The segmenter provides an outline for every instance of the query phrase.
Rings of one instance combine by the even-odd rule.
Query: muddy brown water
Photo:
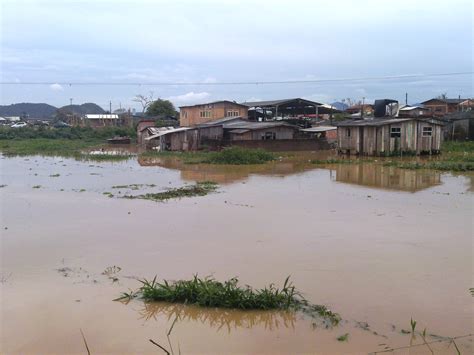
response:
[[[92,354],[160,353],[160,349],[147,340],[152,339],[177,353],[317,353],[321,354],[368,353],[424,343],[420,335],[413,339],[400,331],[410,329],[410,318],[417,320],[417,330],[445,337],[461,336],[473,333],[473,299],[468,289],[473,286],[473,175],[404,170],[367,163],[321,167],[309,164],[308,160],[322,157],[314,153],[305,153],[265,165],[236,167],[183,164],[174,159],[136,158],[120,162],[91,162],[41,156],[1,158],[0,204],[1,228],[1,327],[0,352],[8,354],[49,354],[86,353],[80,330],[84,333]],[[342,315],[343,323],[329,330],[300,314],[209,309],[165,303],[112,302],[122,292],[139,287],[136,277],[176,279],[189,278],[196,273],[222,279],[238,276],[244,284],[261,287],[273,282],[280,284],[289,274],[298,289],[313,303],[324,304]],[[122,195],[162,190],[204,180],[220,182],[219,192],[205,196],[158,203],[150,201],[119,199]],[[456,354],[453,343],[443,342],[429,344],[435,353]],[[462,353],[473,353],[472,336],[455,340]],[[396,354],[423,354],[431,351],[425,345],[395,350]],[[104,270],[115,265],[122,269],[112,276],[103,274]],[[169,342],[165,334],[178,315]],[[339,342],[335,338],[349,332],[348,342]],[[142,183],[138,189],[112,187]],[[427,342],[439,339],[427,334]],[[111,192],[115,197],[109,198],[103,192]]]

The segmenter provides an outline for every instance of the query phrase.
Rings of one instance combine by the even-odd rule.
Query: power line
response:
[[[0,85],[50,85],[57,84],[65,86],[214,86],[237,85],[274,85],[297,84],[318,83],[341,82],[373,81],[403,79],[414,79],[434,77],[445,77],[454,76],[473,75],[474,72],[458,72],[444,73],[422,74],[411,74],[388,76],[365,77],[355,78],[338,78],[322,79],[300,80],[266,81],[217,82],[132,82],[66,82],[68,81],[60,82],[16,82],[0,82]]]

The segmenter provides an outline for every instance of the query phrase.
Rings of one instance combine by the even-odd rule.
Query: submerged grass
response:
[[[200,163],[209,164],[232,165],[245,165],[262,164],[276,159],[274,154],[261,149],[251,149],[236,147],[230,147],[216,152],[207,152],[203,151],[195,152],[171,152],[167,151],[163,152],[149,151],[141,154],[141,157],[159,157],[168,158],[166,157],[176,158],[182,161],[186,164],[196,164]]]
[[[160,301],[175,303],[191,304],[203,307],[212,307],[245,310],[278,310],[299,311],[314,318],[320,317],[325,321],[327,326],[337,325],[341,319],[339,315],[330,311],[326,306],[310,304],[293,286],[288,277],[281,289],[272,284],[262,289],[254,289],[247,285],[241,288],[237,278],[232,278],[224,282],[220,282],[211,277],[200,278],[196,275],[190,280],[169,281],[165,280],[161,283],[156,281],[156,277],[152,280],[139,280],[142,285],[137,292],[124,293],[118,300],[124,300],[138,297],[147,302]]]
[[[150,193],[138,195],[126,195],[122,198],[133,199],[143,199],[155,201],[162,201],[179,198],[187,197],[204,196],[211,192],[215,191],[218,187],[217,183],[210,181],[203,182],[199,182],[193,185],[176,188],[169,189],[165,191],[156,193]]]

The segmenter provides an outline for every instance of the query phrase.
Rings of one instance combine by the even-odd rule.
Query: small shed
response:
[[[227,139],[231,141],[254,140],[286,140],[294,138],[295,132],[299,130],[299,127],[283,122],[233,122],[224,125],[224,134]]]
[[[439,153],[442,139],[442,129],[443,123],[435,119],[397,118],[381,118],[383,119],[363,120],[351,120],[338,123],[337,127],[338,149],[341,153],[365,155],[389,155],[401,153],[415,154],[434,153]]]

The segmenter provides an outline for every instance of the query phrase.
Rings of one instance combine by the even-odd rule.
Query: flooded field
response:
[[[259,166],[229,166],[185,164],[172,158],[136,158],[113,162],[92,162],[40,156],[1,158],[0,202],[1,254],[0,286],[1,294],[1,325],[0,352],[8,354],[45,354],[86,353],[82,331],[92,354],[161,353],[149,338],[176,353],[278,353],[361,354],[389,351],[396,354],[457,354],[456,347],[465,355],[473,352],[473,298],[469,290],[473,286],[473,203],[474,173],[454,174],[420,170],[405,170],[374,164],[342,164],[324,168],[307,162],[320,157],[309,152]],[[137,278],[190,279],[194,274],[211,275],[221,281],[237,276],[243,283],[260,288],[273,282],[281,287],[287,275],[310,302],[325,305],[342,316],[341,325],[327,328],[302,314],[282,311],[244,311],[213,309],[166,303],[145,303],[137,298],[128,302],[113,302],[123,292],[140,287]],[[120,197],[161,191],[193,184],[200,181],[213,181],[219,184],[217,191],[204,196],[158,202]],[[416,320],[416,337],[404,333],[411,331],[410,319]],[[426,345],[420,333],[426,328]],[[166,334],[176,319],[170,337]],[[447,337],[458,337],[453,344]]]

